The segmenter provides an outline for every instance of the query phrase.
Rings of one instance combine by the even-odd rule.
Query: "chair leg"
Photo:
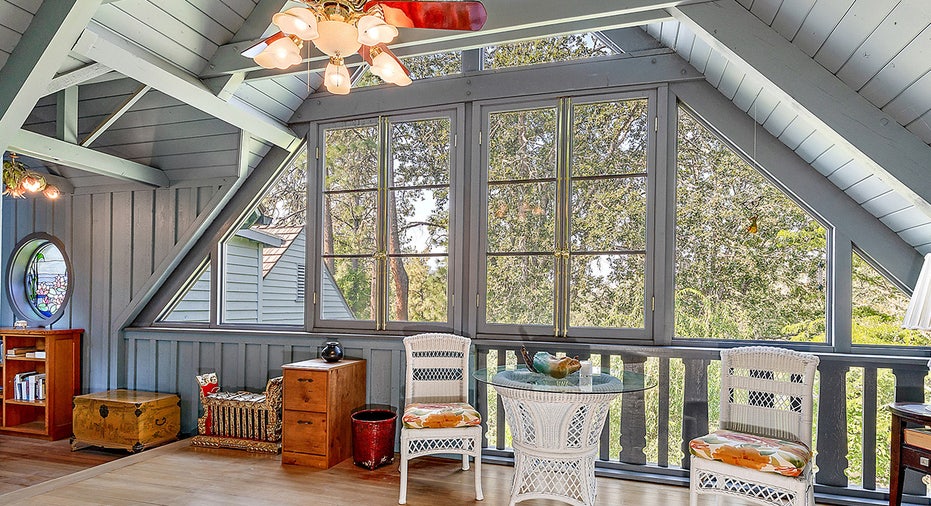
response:
[[[400,479],[399,504],[406,504],[407,485],[408,473],[408,442],[402,440],[401,445]]]
[[[697,470],[693,466],[690,472],[690,477],[689,506],[698,506],[698,474]]]
[[[469,455],[467,454],[462,454],[462,470],[469,470],[470,468],[469,459]]]
[[[483,494],[481,480],[481,469],[482,465],[481,458],[481,453],[475,456],[475,465],[474,467],[476,500],[481,501],[484,499]]]

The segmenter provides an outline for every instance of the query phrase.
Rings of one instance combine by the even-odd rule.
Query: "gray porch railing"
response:
[[[687,482],[688,441],[717,426],[719,355],[718,350],[683,347],[564,346],[560,350],[549,344],[534,345],[530,352],[542,350],[591,359],[594,365],[615,371],[626,370],[647,373],[655,378],[656,387],[643,392],[624,394],[614,401],[602,434],[597,472],[602,475],[620,475],[626,478],[683,484]],[[821,360],[815,387],[816,492],[820,502],[849,504],[866,499],[879,502],[887,499],[888,485],[890,416],[884,406],[893,401],[924,401],[925,359],[863,355],[818,353]],[[487,386],[476,391],[478,407],[487,423],[485,454],[490,457],[510,458],[510,438],[505,425],[503,408],[493,389]],[[476,340],[476,368],[518,363],[520,342]],[[905,502],[930,505],[920,474],[908,471],[905,488]]]

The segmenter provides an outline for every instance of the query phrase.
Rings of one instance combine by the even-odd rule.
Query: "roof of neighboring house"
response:
[[[291,245],[304,228],[303,226],[297,227],[254,226],[250,229],[278,237],[282,240],[281,245],[276,247],[264,247],[262,250],[262,274],[263,278],[267,275],[276,264],[284,253]]]

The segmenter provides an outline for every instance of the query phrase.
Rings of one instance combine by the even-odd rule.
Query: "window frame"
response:
[[[463,105],[459,104],[430,111],[402,111],[381,115],[316,123],[308,130],[307,139],[315,158],[308,157],[308,229],[315,232],[307,237],[307,264],[315,267],[306,270],[306,286],[313,286],[313,293],[308,297],[305,293],[306,308],[305,317],[306,331],[381,333],[444,332],[455,331],[462,328],[461,299],[464,291],[460,252],[464,247],[462,235],[454,231],[464,229],[463,206],[464,198],[464,143],[458,141],[465,129]],[[376,126],[379,143],[379,174],[386,169],[391,156],[390,129],[391,124],[448,118],[450,128],[449,219],[447,254],[448,273],[446,322],[388,321],[387,307],[374,309],[386,311],[381,322],[377,317],[371,320],[339,320],[322,318],[322,242],[322,209],[325,168],[325,134],[327,130]],[[379,201],[385,200],[391,186],[387,184],[376,189]],[[388,287],[386,283],[385,293],[377,295],[379,300],[387,301]],[[382,202],[377,212],[384,212]]]
[[[658,176],[662,169],[657,164],[659,147],[657,126],[663,121],[659,115],[658,87],[651,86],[640,89],[630,89],[540,96],[528,99],[514,98],[476,102],[473,112],[473,124],[478,126],[479,144],[473,151],[473,160],[477,160],[473,182],[473,222],[471,242],[474,246],[471,257],[476,258],[470,300],[475,300],[475,327],[478,335],[490,338],[519,335],[530,340],[558,340],[568,342],[598,342],[630,344],[634,342],[652,343],[655,316],[652,303],[654,295],[657,217],[656,202]],[[646,98],[648,121],[653,121],[654,127],[648,131],[646,155],[646,199],[643,308],[644,324],[642,328],[602,327],[573,327],[568,324],[569,313],[568,290],[554,291],[554,325],[490,323],[486,321],[487,265],[487,241],[488,225],[485,214],[488,204],[488,179],[489,143],[487,136],[490,115],[494,113],[556,107],[557,116],[557,143],[556,148],[557,178],[568,173],[574,146],[572,131],[574,106],[603,102],[630,100]],[[560,104],[562,99],[566,99],[565,111]],[[559,326],[566,330],[560,334]],[[554,240],[560,236],[558,231]]]

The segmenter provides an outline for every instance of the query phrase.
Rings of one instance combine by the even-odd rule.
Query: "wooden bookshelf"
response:
[[[80,346],[83,329],[0,329],[3,356],[0,371],[2,379],[2,418],[0,422],[0,433],[26,435],[54,440],[70,437],[72,432],[72,398],[80,393]],[[17,375],[34,371],[38,374],[45,374],[45,399],[37,400],[16,399],[14,381]],[[33,348],[46,351],[45,358],[6,355],[9,350],[16,348]]]

